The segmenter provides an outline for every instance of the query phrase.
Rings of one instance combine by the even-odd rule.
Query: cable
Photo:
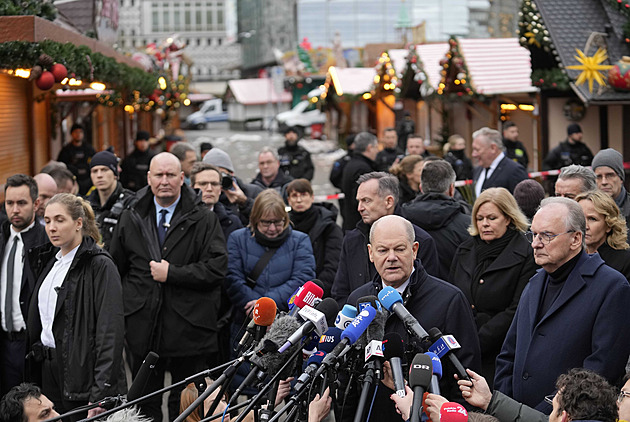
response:
[[[378,384],[376,384],[375,389],[373,394],[373,398],[370,405],[369,411],[367,417],[366,422],[369,422],[373,406],[377,393],[378,388]]]
[[[230,406],[229,402],[224,410],[222,417],[221,422],[224,422],[224,419],[226,415],[227,411]]]

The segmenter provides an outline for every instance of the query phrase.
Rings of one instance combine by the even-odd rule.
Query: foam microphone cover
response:
[[[306,363],[307,367],[311,364],[315,364],[319,367],[321,364],[327,353],[322,351],[319,351],[310,356]]]
[[[357,316],[347,328],[343,331],[341,336],[342,340],[345,338],[349,339],[347,344],[354,344],[361,335],[366,331],[368,326],[374,319],[377,312],[371,305],[364,308]]]
[[[440,422],[464,422],[468,421],[468,415],[466,409],[461,405],[457,403],[453,402],[446,402],[441,406],[440,411]]]
[[[429,328],[428,332],[431,342],[434,342],[438,340],[443,335],[441,331],[438,328],[434,327],[430,329]]]
[[[139,398],[144,395],[151,372],[159,359],[159,355],[154,352],[149,352],[145,358],[132,384],[129,389],[127,396],[127,401],[129,402]]]
[[[297,307],[302,308],[305,306],[314,306],[315,299],[323,297],[323,289],[315,283],[311,281],[309,281],[304,284],[299,292],[294,299],[294,303]]]
[[[325,315],[328,326],[333,326],[338,312],[339,310],[339,306],[335,300],[331,298],[326,298],[318,304],[315,308],[316,309],[321,312]]]
[[[390,360],[391,358],[396,357],[403,359],[404,357],[404,343],[402,337],[396,332],[390,332],[385,334],[383,338],[383,352],[385,360]]]
[[[319,338],[318,350],[323,352],[330,353],[341,340],[341,336],[342,330],[336,327],[332,327],[327,330],[327,332]]]
[[[431,383],[432,371],[432,365],[431,358],[425,354],[417,353],[415,356],[410,367],[409,384],[412,389],[419,386],[426,390]]]
[[[269,349],[269,341],[275,345],[275,352],[268,352],[261,356],[255,355],[249,359],[252,363],[265,370],[268,374],[272,374],[278,371],[286,361],[286,356],[291,355],[299,346],[299,344],[293,345],[287,350],[288,354],[283,354],[277,353],[278,345],[284,344],[290,335],[301,327],[301,323],[294,317],[289,315],[285,315],[275,319],[268,331],[255,348],[254,350]]]
[[[377,311],[373,321],[359,338],[356,343],[356,348],[363,350],[371,340],[375,340],[382,341],[384,334],[385,324],[389,315],[383,312],[384,310],[381,305],[376,296],[371,295],[363,297],[357,300],[357,309],[360,313],[365,304],[369,304]]]
[[[266,297],[261,297],[256,301],[253,312],[253,319],[256,325],[263,326],[270,326],[276,318],[277,307],[275,302],[273,299]]]
[[[321,280],[317,279],[313,279],[309,282],[311,282],[315,284],[321,288],[323,291],[324,287],[324,283]],[[320,296],[321,297],[324,295]]]
[[[441,361],[439,357],[435,354],[431,352],[425,352],[426,355],[430,357],[432,361],[433,375],[437,376],[438,379],[441,379],[443,372]]]

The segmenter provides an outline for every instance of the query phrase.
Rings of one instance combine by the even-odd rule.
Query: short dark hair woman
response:
[[[33,364],[33,380],[39,382],[45,395],[53,402],[61,414],[77,407],[126,392],[126,383],[122,361],[124,330],[124,321],[121,280],[112,258],[98,244],[100,237],[92,209],[88,202],[72,194],[62,193],[54,196],[47,204],[44,216],[48,236],[51,244],[35,251],[31,261],[37,281],[29,307],[28,328],[31,351],[29,356]],[[87,415],[95,415],[105,410],[98,408],[91,410]]]

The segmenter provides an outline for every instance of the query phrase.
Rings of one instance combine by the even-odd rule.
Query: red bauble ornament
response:
[[[36,81],[36,84],[38,88],[44,91],[48,90],[52,88],[55,82],[55,80],[54,76],[51,72],[47,71],[43,71],[41,75]]]
[[[67,77],[67,69],[64,65],[59,63],[56,63],[51,67],[50,72],[53,74],[55,82],[59,83],[60,82]]]
[[[614,67],[608,71],[608,82],[615,90],[622,91],[630,91],[630,57],[627,56],[623,56],[622,59],[615,63]]]

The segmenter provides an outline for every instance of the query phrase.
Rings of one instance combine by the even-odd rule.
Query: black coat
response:
[[[56,345],[56,357],[64,375],[61,390],[64,400],[93,402],[108,397],[126,393],[126,381],[122,356],[125,333],[121,282],[116,267],[109,254],[96,245],[92,238],[84,237],[58,293],[52,329]],[[49,244],[33,250],[30,255],[33,271],[37,278],[37,284],[30,303],[27,328],[30,346],[40,341],[42,328],[39,308],[38,293],[44,280],[56,261],[55,256],[59,249]],[[39,364],[31,362],[32,380],[38,382],[42,372]]]
[[[103,248],[108,249],[114,229],[122,212],[135,198],[135,194],[131,190],[125,189],[119,181],[116,188],[103,206],[100,205],[100,199],[98,191],[95,188],[86,198],[90,203],[95,214],[96,219],[102,238]]]
[[[358,188],[356,181],[363,174],[371,172],[377,169],[375,162],[362,154],[353,154],[352,158],[345,166],[342,179],[342,190],[345,196],[342,212],[343,222],[342,228],[345,231],[354,229],[356,225],[361,219],[358,209],[358,202],[356,199],[356,195]]]
[[[435,240],[440,266],[440,277],[447,279],[456,250],[463,242],[469,238],[468,228],[471,221],[471,217],[467,208],[460,202],[446,195],[437,193],[420,194],[415,200],[402,206],[402,215],[411,222],[425,230]]]
[[[23,268],[21,286],[19,300],[22,315],[25,321],[27,320],[29,303],[37,280],[33,272],[29,261],[31,252],[35,248],[50,243],[44,227],[36,221],[34,226],[26,232],[21,232],[21,238],[24,243]],[[6,245],[10,236],[10,221],[6,220],[0,225],[0,257],[4,257]],[[4,319],[4,315],[0,311],[0,317]]]
[[[329,297],[331,294],[331,290],[338,267],[343,239],[343,234],[341,228],[336,224],[337,210],[333,204],[329,203],[315,203],[312,207],[318,215],[317,219],[308,233],[313,249],[316,265],[316,276],[324,285],[324,297]]]
[[[534,261],[532,246],[523,235],[518,232],[506,247],[486,269],[478,280],[473,279],[474,274],[477,263],[476,239],[470,236],[458,249],[455,255],[448,280],[462,290],[472,307],[478,331],[484,368],[487,373],[483,374],[487,379],[492,379],[494,371],[494,361],[500,350],[517,308],[522,293],[530,278],[535,274],[537,267]]]
[[[370,226],[360,221],[355,229],[346,233],[343,242],[340,261],[333,284],[331,294],[341,307],[345,304],[350,293],[375,277],[377,273],[374,265],[369,258],[367,246],[369,242],[369,234]],[[435,242],[429,234],[414,224],[415,240],[420,244],[417,257],[421,262],[424,269],[431,275],[438,275],[440,270],[438,257]]]
[[[147,185],[147,174],[151,160],[155,154],[150,148],[145,153],[136,149],[128,156],[121,161],[121,168],[120,181],[125,188],[135,192]]]
[[[402,206],[414,200],[419,193],[419,192],[413,190],[406,180],[399,179],[399,199],[398,204]]]
[[[630,192],[629,194],[623,185],[621,191],[617,198],[615,198],[615,202],[620,210],[620,214],[623,215],[626,221],[626,225],[628,228],[628,240],[630,243]]]
[[[410,282],[403,295],[404,305],[426,331],[436,326],[444,334],[452,334],[461,346],[456,355],[464,367],[477,371],[481,368],[479,343],[475,331],[475,323],[468,302],[461,291],[447,282],[429,275],[417,259],[414,264],[415,269],[410,278]],[[371,421],[396,421],[401,417],[396,414],[394,405],[389,397],[393,392],[380,383]],[[425,351],[419,348],[419,343],[415,338],[411,338],[400,319],[394,313],[386,320],[385,333],[396,332],[402,336],[405,346],[407,362],[411,362],[416,352]],[[455,370],[450,362],[446,358],[442,361],[443,375],[440,382],[441,393],[451,400],[463,402],[461,394],[453,377]],[[381,278],[377,275],[375,279],[352,292],[348,299],[354,305],[359,298],[369,295],[377,295],[382,288]],[[346,408],[344,414],[350,410]]]
[[[217,322],[221,288],[227,269],[226,243],[218,219],[201,201],[191,188],[183,184],[180,198],[165,238],[163,248],[159,250],[153,192],[147,187],[138,192],[138,201],[133,207],[124,211],[114,233],[110,250],[121,275],[124,294],[125,317],[128,345],[134,354],[144,356],[150,349],[162,356],[193,356],[217,351]],[[158,262],[162,258],[170,263],[166,282],[161,283],[152,279],[149,263],[152,259]]]
[[[505,155],[510,159],[522,165],[526,170],[528,165],[529,161],[527,150],[520,140],[513,141],[503,138],[503,142],[505,149]]]
[[[519,164],[506,157],[504,157],[499,163],[497,167],[492,172],[489,179],[484,179],[482,187],[482,191],[492,187],[503,187],[513,193],[517,184],[523,180],[528,179],[528,175],[525,169]],[[484,169],[480,167],[476,167],[473,172],[473,176],[474,184],[476,184],[480,177],[481,173]]]
[[[610,247],[606,241],[598,248],[597,252],[605,263],[607,265],[621,273],[630,283],[630,249],[626,250],[617,250]]]
[[[585,166],[590,166],[593,159],[593,155],[587,145],[581,142],[576,142],[572,144],[566,139],[550,151],[543,162],[543,170],[560,169],[563,167],[573,164]]]
[[[304,178],[310,181],[313,177],[314,173],[314,167],[312,162],[310,153],[304,148],[298,145],[290,146],[286,145],[279,148],[278,153],[280,160],[281,170],[289,174],[293,179]]]
[[[213,211],[218,218],[226,241],[231,233],[236,230],[243,227],[243,225],[238,215],[234,213],[229,209],[227,209],[222,203],[218,202],[214,204]]]
[[[461,152],[457,151],[448,151],[444,156],[444,160],[448,162],[452,167],[456,174],[456,180],[469,180],[473,178],[473,166],[472,161],[466,156],[463,150]]]
[[[398,147],[393,148],[385,148],[378,153],[375,162],[377,167],[379,171],[383,171],[388,172],[390,168],[395,161],[398,156],[404,155],[404,151]]]
[[[246,197],[246,201],[242,204],[231,203],[226,194],[222,191],[219,198],[219,202],[224,205],[225,208],[231,211],[239,217],[243,226],[249,225],[249,218],[254,201],[257,196],[263,189],[262,187],[254,184],[244,182],[240,179],[233,176],[233,178]]]
[[[294,179],[289,175],[285,174],[280,168],[277,174],[273,181],[268,185],[265,184],[260,173],[259,172],[253,180],[252,179],[252,184],[258,186],[263,189],[273,189],[280,193],[283,198],[287,197],[286,196],[286,186]]]
[[[92,185],[90,174],[90,161],[95,152],[94,148],[84,140],[79,147],[74,146],[71,142],[65,145],[60,152],[57,160],[66,164],[68,168],[76,177],[79,188],[79,194],[84,196]]]

